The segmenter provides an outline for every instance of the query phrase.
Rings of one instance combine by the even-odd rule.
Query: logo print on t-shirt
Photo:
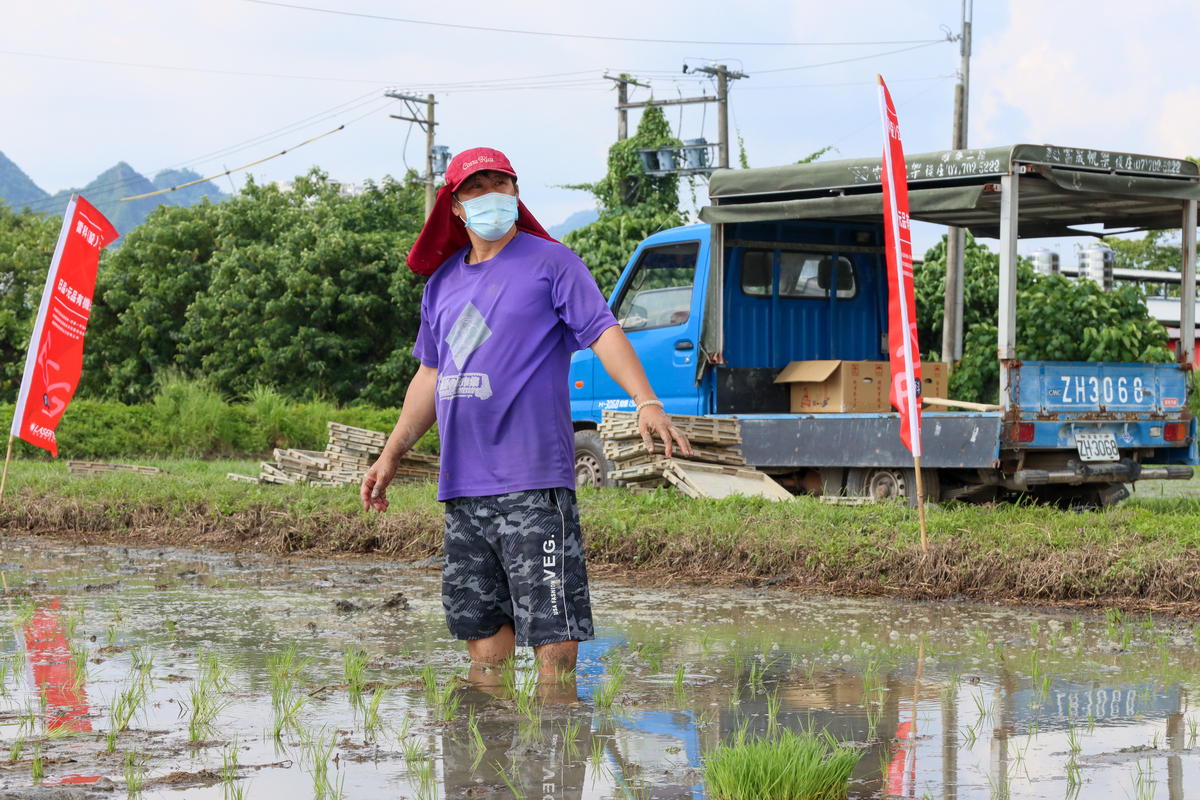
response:
[[[462,370],[467,357],[491,336],[492,332],[487,326],[484,317],[472,303],[469,302],[456,321],[445,339],[450,348],[452,358],[457,368]]]

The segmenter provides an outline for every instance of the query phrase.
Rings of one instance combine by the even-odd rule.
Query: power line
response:
[[[909,47],[835,61],[781,68],[760,70],[755,70],[756,75],[817,68],[854,62],[910,51],[938,44],[949,43],[949,39],[938,39]]]
[[[237,71],[194,67],[186,67],[117,61],[4,50],[0,50],[0,54],[33,58],[136,68],[145,68],[184,72],[190,72],[245,77],[262,77],[300,80],[384,84],[386,80],[342,78],[323,76],[292,75],[286,74]]]
[[[664,39],[610,36],[499,28],[393,17],[277,2],[270,0],[243,0],[255,4],[358,18],[473,31],[547,37],[655,44],[675,44],[729,46],[817,47],[824,46],[857,46],[909,44],[944,40],[911,40],[856,42],[748,42]]]

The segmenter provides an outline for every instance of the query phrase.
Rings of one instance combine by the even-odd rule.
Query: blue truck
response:
[[[895,413],[792,413],[787,386],[774,380],[790,361],[883,361],[887,359],[887,297],[879,159],[859,159],[761,169],[719,170],[710,179],[710,199],[697,224],[654,233],[637,247],[611,295],[610,304],[670,414],[736,416],[740,421],[745,459],[796,493],[915,499],[915,472]],[[1177,364],[1025,362],[1016,359],[1017,237],[1097,235],[1095,230],[1182,229],[1181,296],[1195,297],[1197,202],[1200,198],[1200,171],[1191,161],[1042,145],[1017,145],[998,148],[938,152],[907,157],[911,218],[961,228],[1000,241],[999,318],[1000,404],[996,410],[954,410],[924,413],[922,475],[928,499],[990,500],[1014,492],[1056,502],[1108,505],[1129,496],[1127,486],[1139,480],[1190,479],[1198,459],[1197,424],[1188,404],[1193,385],[1194,307],[1185,301]],[[569,375],[578,485],[612,485],[597,425],[606,409],[632,409],[632,403],[588,350],[574,354]]]

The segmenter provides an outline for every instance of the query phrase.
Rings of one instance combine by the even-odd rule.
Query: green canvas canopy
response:
[[[915,154],[906,157],[911,217],[916,220],[968,228],[976,235],[992,238],[999,236],[1000,180],[1004,175],[1020,175],[1019,236],[1031,237],[1082,235],[1077,226],[1098,223],[1109,229],[1180,227],[1179,201],[1200,198],[1200,170],[1192,161],[1143,155],[1045,145],[1021,144],[1003,147]],[[701,210],[700,219],[711,224],[791,219],[836,219],[850,221],[876,221],[882,216],[881,158],[846,160],[745,170],[719,170],[712,175],[710,186],[711,205]]]
[[[1019,144],[985,149],[938,151],[905,157],[911,219],[972,230],[975,236],[1000,239],[1000,280],[998,354],[1002,361],[1015,359],[1015,322],[1017,239],[1056,236],[1102,235],[1079,227],[1099,224],[1105,231],[1183,228],[1182,290],[1185,296],[1195,295],[1196,219],[1200,190],[1200,168],[1190,160],[1053,145]],[[710,358],[716,360],[723,349],[723,277],[726,224],[802,219],[873,223],[882,222],[882,158],[845,160],[745,170],[718,170],[710,177],[710,205],[700,210],[701,220],[712,225],[711,269],[699,342],[705,358],[698,360],[696,380],[700,382]],[[1193,303],[1182,303],[1180,360],[1192,359]],[[1001,402],[1006,402],[1005,372],[1001,370]]]

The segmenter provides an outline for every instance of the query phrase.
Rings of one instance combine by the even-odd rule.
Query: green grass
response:
[[[786,730],[774,738],[719,746],[706,757],[703,770],[706,796],[712,800],[832,800],[846,797],[849,778],[862,755],[860,751],[841,746],[828,735]]]
[[[805,497],[790,503],[770,503],[755,499],[691,500],[668,493],[634,496],[620,489],[580,492],[581,519],[591,564],[699,577],[764,578],[790,574],[804,580],[889,593],[924,584],[939,593],[984,594],[1043,600],[1111,597],[1114,605],[1139,599],[1200,600],[1200,587],[1188,578],[1200,567],[1200,498],[1135,499],[1105,511],[1080,514],[1023,505],[973,506],[952,502],[928,510],[928,532],[934,558],[921,558],[916,513],[899,505],[830,506]],[[362,511],[355,486],[338,489],[241,484],[225,480],[225,472],[256,473],[257,462],[133,459],[168,469],[170,474],[151,478],[125,474],[67,478],[62,462],[17,459],[9,477],[11,503],[0,516],[12,530],[106,532],[132,543],[148,527],[186,544],[203,527],[210,543],[227,534],[230,548],[247,546],[241,531],[259,530],[257,547],[292,550],[307,548],[423,557],[440,551],[445,518],[433,485],[394,487],[389,490],[392,509],[386,516]],[[655,667],[650,647],[640,655]],[[1124,624],[1113,624],[1113,632],[1122,637]]]

